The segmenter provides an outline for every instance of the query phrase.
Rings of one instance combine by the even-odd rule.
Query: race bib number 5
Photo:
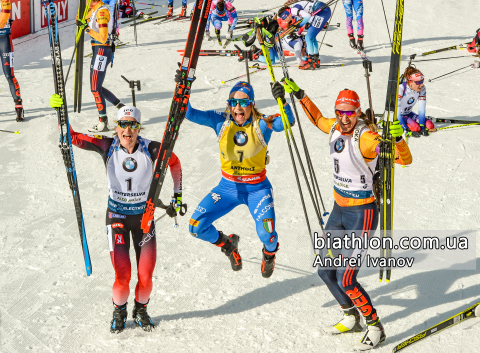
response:
[[[105,71],[107,64],[107,57],[105,56],[97,55],[93,67],[94,70],[99,71]]]

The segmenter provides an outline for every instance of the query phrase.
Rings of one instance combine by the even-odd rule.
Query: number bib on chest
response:
[[[265,167],[266,149],[260,140],[253,124],[251,123],[244,127],[240,127],[230,121],[229,125],[224,130],[219,142],[221,168],[224,176],[226,174],[233,177],[252,176],[258,174],[264,173]],[[257,182],[262,181],[258,178]],[[237,181],[242,181],[241,178]]]
[[[129,155],[120,145],[117,137],[112,144],[109,153],[109,158],[107,164],[107,173],[109,188],[109,197],[108,206],[112,211],[123,214],[139,214],[143,213],[151,182],[153,170],[152,162],[147,147],[150,141],[139,138],[139,145],[136,151]]]
[[[372,188],[373,180],[373,172],[375,169],[376,159],[366,164],[359,152],[354,145],[362,134],[360,129],[349,135],[342,135],[338,130],[334,130],[331,136],[330,143],[330,153],[333,165],[334,187],[335,191],[343,197],[363,199],[373,196]]]

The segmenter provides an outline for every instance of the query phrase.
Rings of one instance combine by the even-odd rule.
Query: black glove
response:
[[[174,81],[178,83],[183,83],[184,81],[183,77],[182,79],[182,74],[180,69],[177,69],[176,72],[175,76]]]
[[[281,98],[283,104],[287,103],[286,102],[285,97],[285,90],[282,84],[277,81],[274,83],[270,83],[273,97],[274,97],[276,101],[279,98]]]

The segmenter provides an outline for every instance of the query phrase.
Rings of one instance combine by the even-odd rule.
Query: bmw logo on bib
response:
[[[412,97],[411,96],[407,103],[408,105],[409,103],[409,105],[414,103],[415,99]]]
[[[341,153],[344,149],[345,145],[345,141],[341,138],[339,138],[335,143],[334,148],[337,153]]]
[[[248,140],[248,136],[245,132],[241,131],[239,131],[235,133],[234,138],[234,143],[238,146],[244,146],[247,144]]]
[[[137,164],[136,160],[130,157],[129,157],[125,159],[122,165],[124,170],[128,172],[134,172],[137,168]]]

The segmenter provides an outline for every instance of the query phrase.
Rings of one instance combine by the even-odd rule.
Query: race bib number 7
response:
[[[93,67],[94,70],[99,71],[105,71],[107,64],[107,57],[105,56],[97,55]]]

